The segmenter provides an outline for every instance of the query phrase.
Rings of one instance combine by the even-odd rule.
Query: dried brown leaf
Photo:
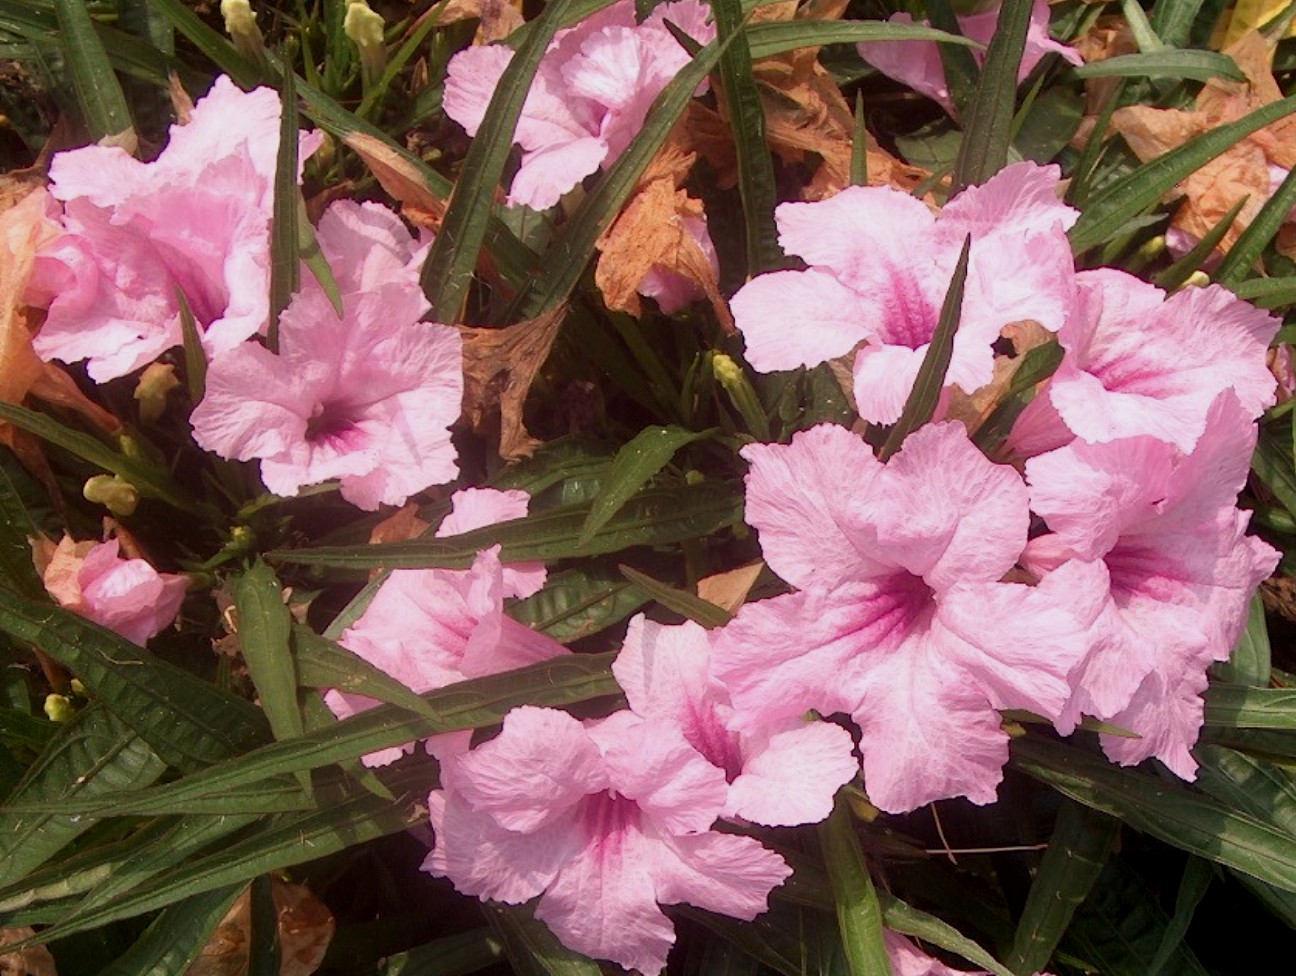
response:
[[[346,144],[361,157],[385,191],[402,205],[402,214],[417,226],[437,230],[445,214],[446,202],[434,193],[414,167],[403,157],[383,141],[363,133],[352,132],[345,139]]]
[[[1023,320],[1005,325],[999,335],[1012,343],[1013,351],[1011,355],[1000,354],[995,356],[993,377],[991,382],[969,394],[957,386],[952,387],[949,406],[944,419],[961,420],[970,434],[975,434],[1005,397],[1027,352],[1054,340],[1055,335],[1033,320]]]
[[[735,613],[746,602],[747,596],[764,566],[763,560],[739,568],[703,578],[697,582],[697,593],[699,597],[722,608],[731,613]]]
[[[319,967],[335,931],[335,921],[329,909],[304,886],[272,879],[272,898],[278,914],[278,931],[280,947],[280,976],[311,976]],[[185,976],[244,976],[249,964],[251,921],[250,888],[239,897],[209,939],[198,958],[186,971]]]
[[[414,33],[426,18],[434,18],[438,27],[466,20],[476,19],[480,21],[473,43],[484,44],[504,39],[524,23],[520,0],[446,0],[432,8],[413,25],[407,33]]]
[[[0,975],[5,976],[58,976],[54,958],[43,943],[35,943],[11,952],[0,951]],[[0,950],[36,936],[34,929],[25,927],[0,927]]]
[[[489,437],[498,432],[500,457],[508,462],[529,456],[539,444],[527,431],[523,422],[523,407],[532,383],[549,354],[567,310],[563,303],[533,319],[497,329],[457,326],[463,338],[465,386],[464,413],[475,432]]]

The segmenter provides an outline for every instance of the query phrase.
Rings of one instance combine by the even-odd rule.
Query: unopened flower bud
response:
[[[264,37],[256,23],[256,14],[252,11],[249,0],[221,0],[220,10],[224,19],[227,33],[240,53],[258,62],[263,62],[265,55]]]
[[[104,505],[113,515],[125,517],[134,513],[139,500],[138,490],[128,482],[114,475],[96,475],[87,480],[83,488],[83,496],[86,500]]]
[[[712,362],[713,375],[726,392],[751,432],[757,439],[764,442],[770,440],[769,426],[762,406],[757,395],[740,366],[727,354],[717,352],[713,355]]]
[[[1210,277],[1204,272],[1199,270],[1193,272],[1185,281],[1182,287],[1204,287],[1210,284]]]
[[[344,32],[357,46],[360,53],[365,86],[374,85],[381,77],[386,66],[387,58],[384,36],[385,23],[381,15],[371,9],[365,0],[349,0],[344,22]]]
[[[133,395],[139,403],[140,419],[146,423],[155,422],[165,411],[167,395],[181,384],[175,375],[175,367],[170,364],[155,363],[149,365],[141,375]]]
[[[76,712],[69,698],[60,694],[52,693],[47,695],[43,706],[46,716],[55,723],[64,724],[72,720]]]

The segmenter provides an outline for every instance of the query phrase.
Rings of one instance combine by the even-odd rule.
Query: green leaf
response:
[[[272,352],[278,352],[278,333],[279,317],[300,287],[300,269],[298,197],[298,110],[294,71],[284,70],[280,90],[282,108],[274,183],[273,216],[271,227],[269,324],[266,335],[267,345]]]
[[[482,907],[492,930],[501,943],[516,973],[532,976],[601,976],[601,969],[596,962],[565,947],[545,924],[535,919],[525,907],[485,902]]]
[[[377,976],[468,976],[500,961],[504,954],[503,943],[486,928],[441,938],[407,951],[390,956],[379,968]]]
[[[193,770],[232,756],[265,737],[264,715],[250,703],[229,694],[179,668],[159,660],[141,648],[110,631],[58,607],[12,595],[0,602],[0,631],[32,644],[76,674],[102,703],[151,745],[167,764],[182,770]]]
[[[38,534],[37,528],[27,511],[20,494],[4,467],[0,465],[0,583],[28,596],[38,597],[46,593],[43,584],[35,569],[29,540]]]
[[[1259,688],[1234,685],[1214,684],[1206,692],[1205,724],[1209,727],[1296,730],[1296,689]]]
[[[1018,69],[1022,60],[1033,0],[1004,0],[1000,8],[995,32],[988,48],[985,62],[968,108],[964,134],[954,166],[950,191],[952,195],[964,187],[982,184],[1006,165],[1012,140]]]
[[[955,334],[959,324],[972,235],[967,235],[944,300],[936,328],[900,417],[890,432],[878,457],[885,462],[898,451],[909,434],[931,420],[937,407],[951,359]]]
[[[1120,821],[1076,803],[1063,802],[1049,845],[1034,878],[1017,927],[1012,951],[1007,960],[1009,968],[1019,976],[1030,976],[1043,970],[1063,936],[1077,907],[1084,901],[1102,869],[1119,835]]]
[[[624,151],[606,171],[550,247],[552,258],[541,274],[530,281],[515,299],[509,315],[522,319],[534,318],[564,301],[578,282],[596,248],[596,243],[623,207],[638,183],[639,178],[658,151],[693,97],[698,86],[710,72],[726,49],[724,43],[718,40],[706,46],[663,90],[654,102],[643,126]]]
[[[1141,5],[1135,0],[1120,0],[1122,12],[1125,17],[1136,44],[1142,53],[1157,53],[1163,51],[1166,45],[1156,33],[1152,27]]]
[[[249,945],[249,963],[247,976],[280,976],[280,949],[278,913],[273,901],[270,876],[263,874],[252,880],[251,891]]]
[[[1211,229],[1185,254],[1156,276],[1154,281],[1157,286],[1170,291],[1176,290],[1183,285],[1194,272],[1199,271],[1231,227],[1244,206],[1249,199],[1249,195],[1239,199]]]
[[[1231,123],[1216,127],[1140,167],[1092,196],[1077,222],[1069,232],[1073,249],[1078,254],[1104,243],[1124,230],[1129,220],[1157,203],[1170,189],[1193,172],[1250,134],[1296,111],[1296,96],[1266,105]]]
[[[1234,649],[1228,663],[1217,666],[1220,676],[1230,683],[1265,687],[1269,683],[1271,671],[1271,649],[1263,601],[1257,593],[1252,598],[1249,609],[1247,626]]]
[[[1290,835],[1177,785],[1116,767],[1102,759],[1065,745],[1028,737],[1013,741],[1013,765],[1076,801],[1119,818],[1135,828],[1183,850],[1236,869],[1288,891],[1296,891],[1296,847]]]
[[[1296,177],[1289,172],[1273,195],[1267,200],[1221,261],[1213,277],[1216,282],[1231,288],[1250,275],[1255,264],[1259,261],[1266,246],[1276,237],[1283,222],[1296,203]]]
[[[63,40],[62,48],[68,63],[81,112],[95,140],[110,139],[113,143],[133,148],[136,139],[131,116],[122,90],[84,0],[54,0],[54,6]]]
[[[238,616],[238,634],[242,653],[275,737],[281,740],[301,736],[304,730],[301,712],[297,700],[298,681],[290,641],[292,617],[283,600],[282,586],[271,568],[258,558],[253,566],[233,583],[233,597]],[[310,791],[309,773],[299,771],[298,780],[304,791]]]
[[[898,898],[885,892],[878,892],[885,927],[899,933],[923,940],[955,954],[995,976],[1013,976],[1012,972],[978,944],[964,936],[952,926],[938,918],[914,908]]]
[[[1296,303],[1296,276],[1276,278],[1258,278],[1239,283],[1233,290],[1238,297],[1251,302],[1262,308],[1269,309],[1278,309]]]
[[[668,585],[622,564],[619,571],[629,580],[651,596],[659,604],[682,615],[708,629],[722,627],[732,619],[732,614],[721,607],[686,591]]]
[[[850,173],[850,184],[856,186],[866,186],[868,182],[867,163],[867,131],[865,125],[863,91],[857,91],[854,109],[854,125],[852,135]]]
[[[553,0],[531,24],[529,32],[502,75],[462,165],[460,176],[432,248],[422,270],[421,281],[431,303],[436,321],[459,322],[468,288],[486,232],[487,222],[514,139],[515,132],[533,77],[572,0]]]
[[[1255,452],[1252,459],[1252,471],[1272,492],[1279,502],[1290,513],[1296,516],[1296,468],[1291,447],[1292,429],[1290,424],[1261,423]],[[1286,436],[1280,436],[1280,431],[1284,431]]]
[[[150,785],[160,776],[166,766],[142,738],[103,706],[95,703],[82,711],[54,737],[0,810],[0,885],[12,885],[43,864],[91,826],[93,821],[73,815],[49,813],[12,814],[7,808],[11,803],[33,800],[57,803],[80,797],[91,798],[123,793]]]
[[[550,576],[545,586],[539,593],[513,604],[507,611],[511,617],[565,645],[599,632],[627,617],[648,602],[650,596],[638,587],[631,584],[616,570],[599,567],[573,569]]]
[[[170,906],[155,918],[136,942],[122,955],[99,972],[98,976],[174,976],[185,971],[198,958],[210,937],[246,886],[240,883],[202,893]]]
[[[1166,928],[1156,955],[1148,967],[1147,976],[1158,976],[1182,945],[1196,908],[1205,894],[1214,875],[1214,866],[1204,859],[1190,857],[1185,867],[1176,898],[1175,911]]]
[[[1292,838],[1296,838],[1296,778],[1291,771],[1235,750],[1212,744],[1202,744],[1195,751],[1200,763],[1198,786],[1219,801],[1284,831]]]
[[[1122,55],[1088,63],[1071,69],[1076,76],[1086,79],[1110,77],[1145,78],[1179,78],[1203,81],[1216,77],[1221,77],[1242,82],[1246,78],[1231,57],[1211,51],[1197,50],[1179,50],[1168,48],[1157,51]]]
[[[710,435],[712,431],[696,432],[673,426],[645,428],[618,451],[607,474],[603,479],[577,540],[577,546],[587,546],[594,537],[625,504],[669,463],[680,448]]]
[[[207,367],[206,354],[201,342],[201,336],[193,313],[186,297],[181,289],[177,288],[176,293],[183,340],[183,350],[186,384],[187,391],[193,404],[197,404],[204,398]]]
[[[1151,26],[1158,36],[1169,46],[1179,47],[1188,43],[1191,32],[1203,4],[1203,0],[1157,0],[1153,8]]]
[[[741,489],[728,483],[706,483],[645,490],[632,497],[586,544],[578,541],[591,507],[586,505],[565,506],[443,539],[427,539],[354,547],[325,547],[297,550],[277,550],[268,554],[269,559],[287,563],[326,565],[352,569],[395,568],[467,568],[479,551],[497,544],[502,546],[501,558],[507,562],[548,562],[560,559],[614,552],[635,546],[665,545],[706,535],[741,521]]]
[[[395,705],[418,714],[431,717],[436,715],[417,694],[388,674],[344,647],[299,625],[293,627],[292,639],[297,663],[297,679],[303,686],[322,689],[335,689],[350,694],[357,694]]]
[[[958,115],[965,115],[979,83],[981,69],[969,50],[957,47],[940,47],[938,52],[952,102]],[[962,33],[953,4],[948,0],[925,0],[923,5],[933,26],[956,36]]]
[[[980,44],[963,36],[915,24],[902,24],[883,21],[819,21],[806,19],[790,21],[750,24],[744,30],[752,58],[757,60],[774,56],[804,47],[815,47],[834,44],[855,44],[860,42],[920,40],[969,48],[982,48]]]
[[[340,319],[345,314],[339,286],[328,262],[320,246],[306,208],[301,188],[295,185],[294,190],[296,195],[295,210],[297,233],[297,250],[301,260],[321,287]]]
[[[850,976],[892,976],[890,962],[883,939],[882,911],[856,836],[854,821],[843,795],[840,791],[831,814],[818,830],[823,856],[831,879],[839,927]]]
[[[499,724],[510,709],[524,704],[559,707],[621,693],[609,669],[614,653],[568,655],[505,673],[458,683],[421,696],[437,717],[410,716],[408,710],[381,704],[330,726],[309,732],[300,738],[269,744],[210,768],[120,802],[94,809],[94,813],[132,814],[141,809],[160,812],[185,812],[196,799],[212,798],[277,777],[352,760],[378,750],[395,747],[438,734]]]
[[[157,10],[206,57],[232,78],[238,85],[246,90],[256,85],[261,79],[261,70],[238,52],[228,38],[207,25],[180,0],[149,0],[150,4]]]
[[[712,7],[718,35],[727,45],[716,69],[734,138],[739,190],[743,207],[746,231],[746,277],[781,267],[783,257],[774,220],[774,209],[777,199],[772,157],[766,136],[764,110],[752,68],[752,56],[744,31],[741,0],[715,0]]]

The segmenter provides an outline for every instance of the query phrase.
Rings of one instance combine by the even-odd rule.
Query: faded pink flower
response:
[[[183,575],[159,573],[144,559],[124,559],[119,555],[120,545],[116,538],[103,543],[84,542],[75,543],[70,536],[64,536],[55,549],[42,575],[45,588],[61,606],[102,626],[141,646],[173,622],[185,595],[188,579]]]
[[[891,966],[893,976],[990,976],[984,971],[969,971],[953,969],[922,951],[911,939],[890,930],[884,930],[884,940]],[[1050,976],[1046,972],[1036,976]]]
[[[741,453],[752,464],[747,479],[747,521],[759,530],[766,563],[799,591],[746,605],[715,637],[713,672],[731,691],[736,728],[757,728],[808,710],[850,713],[860,727],[865,786],[873,803],[890,812],[905,812],[937,799],[964,795],[979,805],[994,801],[1009,747],[996,710],[1019,708],[1057,719],[1071,694],[1067,675],[1087,649],[1085,632],[1098,610],[1093,566],[1073,561],[1036,587],[1002,581],[1026,545],[1029,517],[1026,488],[1013,468],[991,463],[972,445],[960,423],[942,423],[919,428],[885,467],[860,439],[842,427],[824,425],[796,434],[790,445],[749,445]]]
[[[664,314],[673,315],[691,303],[705,299],[707,293],[698,283],[682,275],[658,265],[654,265],[636,289],[640,295],[653,299]],[[707,259],[713,276],[718,279],[719,273],[718,257],[709,231],[706,217],[704,213],[699,215],[685,214],[680,218],[685,229],[696,242]]]
[[[1245,533],[1250,515],[1235,509],[1236,496],[1246,481],[1256,437],[1255,425],[1231,393],[1225,391],[1213,403],[1201,436],[1190,455],[1148,435],[1092,444],[1077,442],[1025,462],[1033,509],[1053,531],[1030,541],[1022,562],[1043,576],[1079,561],[1096,561],[1109,576],[1088,652],[1070,676],[1075,690],[1058,723],[1066,733],[1087,713],[1139,734],[1139,739],[1104,734],[1103,747],[1110,758],[1129,765],[1154,755],[1180,776],[1192,780],[1197,766],[1190,753],[1202,723],[1207,666],[1228,658],[1245,625],[1249,602],[1258,584],[1275,569],[1279,553]]]
[[[901,41],[897,42],[866,42],[856,45],[860,56],[888,77],[907,85],[919,93],[935,101],[951,115],[956,115],[937,44],[929,41]],[[1049,8],[1047,0],[1034,0],[1024,50],[1018,72],[1018,82],[1023,81],[1046,54],[1056,53],[1073,65],[1083,64],[1082,56],[1074,48],[1053,40],[1049,35]],[[996,6],[976,13],[956,17],[962,35],[987,46],[996,30],[1000,7]],[[912,24],[914,19],[907,13],[895,13],[888,20],[893,23]],[[984,63],[986,50],[973,48],[971,52],[979,67]]]
[[[460,337],[452,327],[421,321],[429,306],[416,280],[417,250],[398,219],[375,218],[375,205],[334,204],[318,229],[322,249],[337,261],[338,280],[365,289],[343,293],[344,315],[339,317],[318,285],[308,281],[280,316],[279,354],[250,341],[211,362],[204,399],[190,416],[197,444],[228,459],[260,460],[262,481],[275,494],[292,496],[303,486],[340,478],[342,497],[363,509],[402,504],[412,493],[455,478],[458,466],[448,427],[459,417],[463,386]],[[357,248],[348,234],[370,233],[387,244]],[[347,255],[367,262],[357,266]]]
[[[470,569],[394,570],[383,583],[360,618],[342,634],[340,644],[419,694],[465,680],[506,671],[569,653],[565,647],[505,615],[502,604],[506,597],[533,595],[545,584],[545,567],[538,564],[501,565],[498,546],[479,552]],[[442,538],[526,515],[529,499],[525,492],[470,488],[452,495],[453,512],[439,526],[436,536]],[[367,697],[335,690],[327,693],[324,700],[340,719],[377,705]],[[466,749],[470,735],[453,733],[427,740],[429,751],[439,744],[438,754]],[[387,765],[414,749],[414,743],[365,755],[362,760],[369,766]]]
[[[699,0],[683,0],[658,5],[641,24],[636,24],[633,0],[620,0],[571,28],[557,32],[537,71],[516,129],[515,140],[523,149],[522,164],[514,177],[507,203],[543,209],[556,205],[562,195],[607,163],[616,159],[642,127],[652,102],[671,79],[691,61],[689,55],[663,25],[666,18],[703,44],[715,37],[714,27],[707,23],[709,9]],[[512,50],[502,45],[470,47],[454,56],[449,64],[443,104],[446,114],[475,136],[495,88],[512,57]]]
[[[225,352],[265,328],[269,309],[269,246],[280,117],[279,94],[267,87],[244,93],[223,75],[196,105],[189,124],[173,126],[168,145],[153,163],[141,163],[118,147],[92,146],[57,154],[50,163],[51,195],[64,202],[61,236],[40,251],[26,298],[33,304],[48,307],[47,318],[33,344],[39,356],[69,362],[88,360],[89,376],[100,382],[127,374],[183,341],[177,292],[183,293],[197,321],[209,357]],[[301,135],[301,157],[317,149],[321,135]]]
[[[973,237],[963,303],[947,380],[970,394],[993,377],[993,345],[1005,324],[1030,319],[1055,332],[1063,325],[1074,299],[1074,264],[1065,231],[1079,215],[1056,197],[1060,170],[1024,162],[1005,168],[981,186],[964,189],[935,218],[925,204],[892,187],[851,187],[824,201],[780,204],[776,212],[782,248],[806,260],[808,269],[758,275],[731,299],[736,326],[743,333],[748,361],[761,372],[812,366],[847,353],[865,339],[854,368],[855,393],[861,417],[884,425],[897,421],[931,341],[965,236]],[[797,322],[788,324],[787,309],[798,308]]]
[[[754,839],[709,830],[726,803],[725,775],[699,755],[671,725],[622,711],[601,720],[581,722],[561,711],[523,706],[508,713],[499,736],[467,753],[443,760],[441,788],[427,800],[437,844],[422,866],[432,874],[449,878],[461,893],[516,905],[540,895],[536,914],[569,949],[653,976],[661,972],[674,939],[673,926],[658,905],[684,903],[748,921],[766,909],[769,892],[791,874],[789,866]]]
[[[612,668],[635,715],[667,722],[713,765],[723,770],[729,785],[723,815],[773,827],[819,822],[830,814],[836,789],[851,779],[858,767],[850,734],[834,724],[794,717],[743,733],[729,729],[733,711],[727,690],[710,674],[711,635],[691,621],[678,626],[663,626],[638,615],[631,620],[623,646]]]

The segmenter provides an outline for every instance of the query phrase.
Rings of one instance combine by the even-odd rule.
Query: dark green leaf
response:
[[[1004,0],[999,10],[998,20],[975,91],[969,103],[963,137],[952,175],[951,195],[964,187],[983,183],[1006,165],[1013,134],[1012,127],[1016,97],[1018,71],[1024,50],[1033,0]]]
[[[240,883],[199,894],[170,906],[155,918],[141,936],[125,953],[99,972],[98,976],[173,976],[185,972],[198,957],[225,915],[246,886]]]
[[[1219,801],[1283,830],[1292,838],[1296,838],[1296,776],[1289,770],[1235,750],[1212,744],[1204,744],[1198,747],[1196,754],[1200,762],[1198,786]]]
[[[206,353],[202,346],[200,333],[196,321],[186,297],[181,289],[177,288],[176,293],[183,339],[183,347],[186,387],[193,404],[198,404],[204,397],[207,366]]]
[[[843,796],[839,792],[832,814],[819,828],[820,843],[831,880],[842,941],[851,976],[891,976],[890,960],[883,940],[882,911],[855,833],[854,819]]]
[[[43,584],[35,569],[29,540],[37,535],[37,528],[27,511],[20,494],[4,467],[0,465],[0,584],[29,596],[37,597],[45,593]]]
[[[483,911],[516,972],[536,976],[601,976],[601,971],[597,963],[565,947],[543,923],[535,919],[525,907],[499,904],[487,902],[483,904]]]
[[[663,606],[680,614],[708,629],[722,627],[732,619],[732,614],[721,607],[686,591],[662,583],[624,564],[618,567],[624,576]]]
[[[1203,5],[1203,0],[1157,0],[1153,8],[1151,26],[1164,43],[1172,47],[1181,47],[1189,41],[1191,32]]]
[[[594,537],[629,500],[667,465],[680,448],[708,436],[711,432],[696,432],[677,427],[649,427],[640,432],[617,452],[593,502],[577,541],[577,546],[587,546]]]
[[[191,771],[236,754],[265,736],[264,716],[257,708],[172,665],[154,658],[147,651],[102,627],[51,604],[24,599],[14,595],[0,602],[0,631],[33,644],[77,675],[103,704],[151,745],[168,765]]]
[[[247,976],[280,976],[280,949],[278,913],[273,900],[271,878],[263,873],[252,881],[249,921],[249,962]]]
[[[565,644],[593,635],[629,616],[649,600],[649,595],[638,587],[631,584],[616,570],[597,567],[574,569],[551,576],[539,593],[513,604],[507,611],[513,618]]]
[[[149,0],[153,7],[158,11],[205,56],[244,89],[252,88],[260,79],[261,70],[238,52],[229,39],[207,25],[180,0]]]
[[[1291,447],[1292,429],[1290,424],[1282,425],[1261,422],[1256,449],[1252,459],[1252,471],[1270,490],[1288,512],[1296,516],[1296,464]],[[1280,436],[1280,431],[1285,431],[1286,436]]]
[[[1189,251],[1156,276],[1155,281],[1156,285],[1169,291],[1174,291],[1184,284],[1193,273],[1199,271],[1231,227],[1250,196],[1242,196],[1225,214]]]
[[[967,235],[944,300],[936,328],[900,417],[892,429],[879,455],[881,460],[886,461],[899,450],[908,435],[932,419],[937,406],[951,359],[955,335],[960,318],[972,235]]]
[[[887,928],[924,941],[958,955],[972,964],[997,976],[1013,976],[1012,972],[974,941],[962,935],[959,931],[940,919],[914,908],[901,900],[885,892],[879,892],[878,896],[882,908],[883,920]]]
[[[1148,967],[1148,976],[1157,976],[1180,949],[1196,908],[1200,902],[1214,876],[1215,869],[1209,861],[1190,857],[1185,867],[1176,898],[1175,911],[1166,928],[1156,955]]]
[[[1243,231],[1220,263],[1213,276],[1215,281],[1227,287],[1233,287],[1249,275],[1260,258],[1265,248],[1277,235],[1285,219],[1296,203],[1296,177],[1289,171],[1278,188]]]
[[[294,71],[284,70],[280,91],[282,107],[274,184],[273,213],[271,228],[270,274],[270,316],[266,337],[267,345],[272,352],[278,352],[278,318],[300,286],[300,267],[298,197],[298,110]]]
[[[84,0],[53,0],[63,41],[63,51],[68,63],[81,112],[95,140],[109,139],[113,144],[122,145],[132,150],[136,140],[131,117],[123,92],[114,72],[104,45],[97,32]]]
[[[421,946],[389,957],[379,968],[378,976],[466,976],[499,962],[503,956],[503,944],[487,928],[444,937]]]
[[[956,114],[964,116],[977,88],[982,69],[967,48],[948,46],[937,49]],[[947,32],[954,37],[962,34],[953,4],[948,0],[925,0],[923,6],[929,16],[932,26]]]
[[[1085,79],[1111,77],[1146,78],[1180,78],[1203,81],[1218,77],[1239,81],[1246,79],[1231,57],[1211,51],[1197,50],[1179,50],[1167,48],[1159,51],[1122,55],[1088,63],[1074,68],[1074,74]]]
[[[1063,936],[1077,907],[1084,901],[1103,867],[1119,834],[1120,821],[1077,803],[1064,802],[1047,849],[1035,876],[1015,934],[1013,949],[1007,960],[1009,968],[1019,976],[1030,976],[1043,970]]]
[[[491,207],[514,140],[514,135],[533,77],[572,0],[553,0],[531,24],[529,33],[501,76],[462,166],[459,179],[431,251],[423,267],[421,280],[437,321],[454,322],[461,320],[460,313],[485,235]]]
[[[1219,126],[1158,157],[1094,195],[1069,233],[1073,249],[1077,254],[1104,243],[1124,230],[1131,219],[1156,204],[1170,189],[1190,174],[1250,134],[1296,111],[1296,95],[1264,106],[1234,122]]]
[[[1233,290],[1238,297],[1251,302],[1264,309],[1278,309],[1296,303],[1296,276],[1277,278],[1258,278],[1239,283]]]
[[[353,569],[446,567],[467,568],[480,550],[500,544],[505,562],[548,561],[613,552],[640,545],[664,545],[706,535],[737,523],[741,518],[741,490],[732,484],[708,483],[645,490],[634,496],[584,545],[577,542],[591,507],[586,505],[566,506],[444,539],[428,539],[355,547],[335,547],[271,552],[268,558],[287,563],[328,565]]]
[[[1206,694],[1205,722],[1207,726],[1235,728],[1296,730],[1296,689],[1259,688],[1234,685],[1213,684]]]
[[[883,21],[823,21],[807,19],[799,20],[751,24],[744,30],[753,59],[763,59],[801,48],[837,44],[852,44],[871,41],[896,41],[913,40],[928,41],[968,48],[982,46],[976,42],[959,35],[915,24],[902,24]]]
[[[868,181],[867,166],[867,131],[865,126],[863,93],[860,91],[856,93],[854,112],[854,125],[852,137],[850,172],[850,179],[851,185],[860,186],[866,186]]]
[[[421,715],[430,716],[435,715],[421,697],[388,674],[344,647],[301,626],[294,626],[293,631],[293,645],[296,653],[297,679],[303,686],[324,689],[336,689],[345,693],[361,695],[398,706]]]
[[[1229,662],[1218,667],[1220,675],[1224,680],[1232,683],[1264,687],[1269,684],[1271,668],[1271,649],[1263,601],[1257,593],[1251,600],[1246,628],[1234,649]]]

